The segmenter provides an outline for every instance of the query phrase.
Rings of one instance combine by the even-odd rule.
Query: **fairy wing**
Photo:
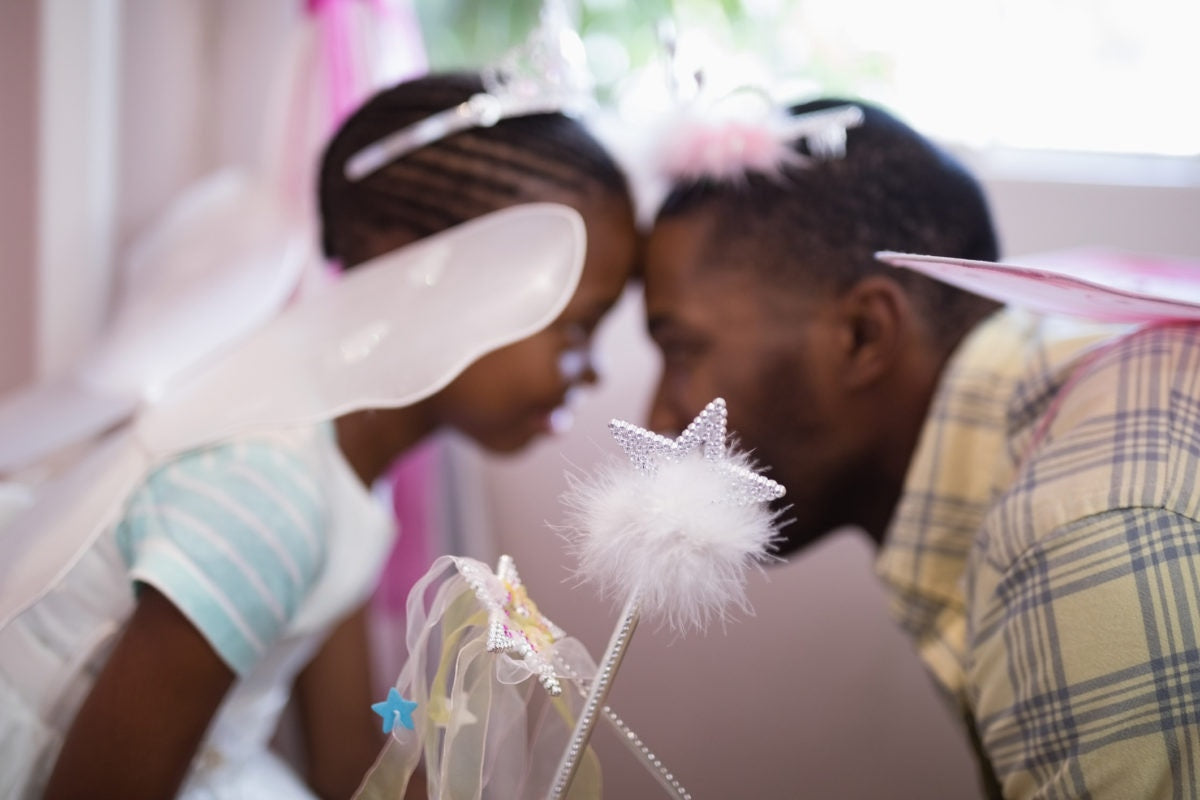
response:
[[[130,424],[111,433],[104,442],[56,480],[41,485],[32,507],[17,515],[0,534],[0,627],[43,595],[113,521],[125,499],[153,466],[183,451],[249,431],[323,421],[359,408],[405,406],[436,392],[481,355],[532,334],[552,322],[572,296],[581,274],[586,243],[583,219],[569,207],[544,203],[512,207],[477,219],[361,265],[324,291],[306,298],[191,373],[176,380]]]
[[[1130,323],[1178,320],[1200,320],[1200,265],[1180,259],[1142,256],[1098,249],[1077,249],[1029,257],[1023,264],[989,262],[885,251],[876,254],[877,259],[894,266],[906,268],[981,296],[1044,313],[1072,315],[1105,322]]]
[[[80,362],[64,374],[9,394],[0,401],[0,473],[10,473],[37,462],[56,451],[92,437],[131,418],[142,403],[160,393],[165,384],[223,346],[242,337],[277,313],[298,283],[309,251],[303,229],[292,222],[266,186],[237,171],[221,171],[199,182],[171,205],[159,221],[134,243],[122,265],[113,318]]]
[[[172,453],[268,424],[282,426],[319,422],[359,409],[406,406],[438,391],[483,354],[538,331],[554,319],[574,293],[582,268],[586,237],[581,217],[570,208],[555,204],[540,203],[513,207],[460,225],[354,268],[332,289],[290,307],[268,327],[237,345],[237,352],[178,386],[170,400],[151,408],[137,422],[139,438],[155,453]]]

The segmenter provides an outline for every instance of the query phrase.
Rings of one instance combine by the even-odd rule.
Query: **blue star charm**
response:
[[[782,497],[786,489],[780,484],[729,459],[726,446],[727,430],[727,411],[724,399],[716,398],[707,405],[675,440],[621,420],[614,420],[609,424],[612,434],[636,468],[646,474],[654,474],[660,465],[679,462],[698,449],[705,459],[718,465],[730,477],[735,503],[739,505],[770,501]]]
[[[371,707],[374,712],[383,718],[382,729],[384,733],[391,733],[397,722],[409,731],[414,729],[412,714],[418,704],[404,699],[396,688],[392,686],[385,701],[373,704]]]

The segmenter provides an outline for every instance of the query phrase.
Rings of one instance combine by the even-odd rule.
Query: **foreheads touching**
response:
[[[989,301],[878,263],[873,253],[884,249],[992,260],[997,257],[996,239],[982,191],[965,171],[926,140],[881,110],[863,104],[863,123],[847,131],[845,156],[786,164],[777,172],[678,185],[663,204],[647,245],[643,270],[649,331],[663,355],[663,369],[649,422],[659,430],[679,429],[716,395],[727,399],[731,429],[788,490],[792,518],[781,553],[805,545],[837,525],[854,524],[881,536],[941,364],[966,331],[996,306]],[[843,104],[829,101],[795,108],[799,112]]]
[[[556,202],[575,208],[583,219],[588,238],[583,271],[570,301],[555,320],[538,332],[479,357],[440,391],[379,424],[368,420],[362,427],[375,440],[401,429],[400,423],[413,419],[421,434],[450,426],[491,450],[507,452],[520,448],[539,433],[561,429],[562,411],[578,387],[596,379],[588,354],[592,334],[604,313],[618,300],[634,265],[637,237],[631,201],[623,172],[580,120],[554,111],[445,123],[485,88],[479,76],[442,74],[409,81],[380,92],[350,117],[327,146],[321,166],[319,196],[325,254],[349,268],[486,214],[526,202]],[[525,256],[520,251],[498,253],[477,268],[498,269]],[[392,435],[392,451],[408,445]],[[348,162],[358,165],[346,176]]]

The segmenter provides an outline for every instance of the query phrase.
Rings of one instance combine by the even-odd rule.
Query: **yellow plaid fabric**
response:
[[[1011,798],[1190,798],[1200,796],[1200,452],[1200,328],[1180,325],[1118,331],[1004,310],[980,326],[953,356],[931,406],[894,519],[875,567],[889,592],[893,615],[912,636],[929,671],[963,711],[979,747],[992,792]]]

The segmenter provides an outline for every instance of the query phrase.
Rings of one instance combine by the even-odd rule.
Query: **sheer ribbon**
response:
[[[436,559],[428,572],[414,585],[407,604],[407,660],[395,685],[404,697],[417,703],[412,732],[398,725],[355,797],[367,799],[401,797],[422,758],[430,796],[458,800],[504,799],[546,796],[558,762],[584,701],[572,682],[588,682],[595,674],[595,664],[581,643],[569,637],[554,642],[552,660],[565,690],[552,699],[523,660],[487,651],[488,613],[458,569],[469,563],[490,574],[490,568],[469,559],[445,556]],[[568,798],[583,800],[602,797],[599,762],[589,748]]]

